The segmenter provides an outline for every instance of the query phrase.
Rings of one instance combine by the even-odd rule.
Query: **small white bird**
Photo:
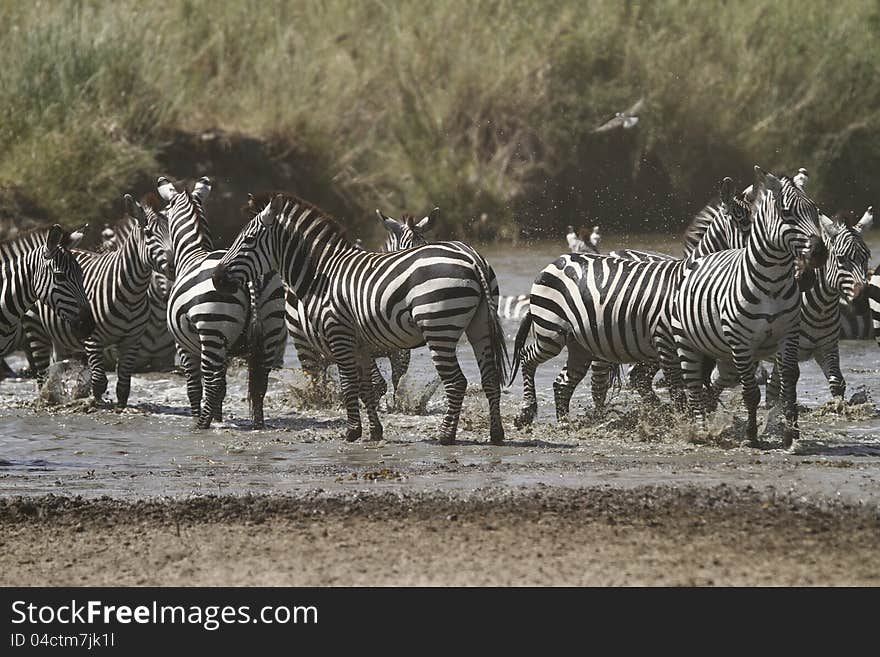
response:
[[[569,225],[567,228],[566,239],[570,253],[584,253],[588,251],[587,246],[583,239],[579,237],[573,226]]]
[[[794,176],[793,181],[795,185],[801,189],[804,189],[807,183],[809,178],[809,174],[805,168],[799,168],[798,173]]]
[[[592,246],[597,253],[599,252],[599,247],[601,240],[601,236],[599,232],[599,226],[595,225],[589,239]]]

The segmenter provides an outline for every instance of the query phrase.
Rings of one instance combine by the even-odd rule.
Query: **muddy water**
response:
[[[245,371],[231,366],[223,422],[208,431],[191,432],[183,378],[172,373],[139,375],[133,379],[132,407],[123,412],[77,406],[52,410],[36,406],[33,381],[0,382],[0,495],[55,493],[127,498],[222,493],[309,493],[341,490],[477,490],[483,488],[550,485],[628,487],[652,483],[751,486],[800,493],[807,497],[833,497],[880,505],[880,419],[872,403],[843,407],[830,405],[824,381],[816,364],[803,363],[798,398],[806,408],[802,420],[803,440],[790,452],[783,451],[772,421],[761,450],[740,447],[743,414],[736,392],[725,393],[723,407],[707,431],[697,431],[683,418],[666,413],[647,415],[627,389],[615,393],[608,416],[591,418],[588,380],[579,388],[572,402],[573,422],[559,427],[553,419],[552,381],[561,366],[562,356],[539,368],[537,380],[541,410],[532,430],[516,431],[512,421],[520,402],[520,380],[502,396],[502,409],[509,442],[502,448],[489,447],[485,400],[477,385],[479,377],[472,351],[463,343],[458,352],[470,385],[456,447],[440,447],[433,438],[444,402],[439,392],[430,399],[423,415],[384,412],[385,440],[376,444],[342,442],[343,416],[336,403],[317,409],[311,400],[313,391],[299,372],[295,353],[289,348],[283,369],[273,373],[266,405],[270,429],[251,432],[245,399]],[[482,249],[498,272],[503,294],[527,293],[534,275],[560,252],[559,244],[534,244],[526,246]],[[850,394],[860,390],[880,400],[880,350],[871,342],[842,343],[842,362]],[[415,396],[436,377],[425,349],[415,351],[405,388]],[[627,241],[626,246],[677,253],[677,241],[660,238]],[[517,324],[504,322],[510,350]],[[625,245],[610,239],[603,246],[609,249]],[[23,366],[23,360],[12,359],[13,368]]]

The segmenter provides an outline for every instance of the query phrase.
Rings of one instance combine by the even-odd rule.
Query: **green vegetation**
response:
[[[467,0],[385,2],[366,0],[283,1],[279,0],[72,1],[0,2],[0,188],[15,188],[54,219],[69,223],[105,217],[124,191],[158,173],[159,159],[173,130],[223,129],[297,146],[320,181],[330,181],[355,208],[421,212],[436,203],[442,207],[447,234],[513,236],[516,226],[558,226],[595,217],[631,228],[682,224],[683,214],[706,200],[725,173],[745,181],[752,163],[789,173],[801,165],[811,169],[811,193],[829,208],[870,203],[880,171],[880,5],[876,2],[779,0],[775,2],[668,2]],[[591,130],[644,95],[647,104],[637,129],[608,137],[592,135]],[[308,199],[310,189],[291,189]],[[485,213],[489,228],[476,220]]]

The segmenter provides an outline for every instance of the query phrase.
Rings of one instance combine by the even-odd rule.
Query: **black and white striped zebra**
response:
[[[147,294],[148,312],[148,320],[141,339],[141,344],[134,367],[134,372],[157,371],[168,371],[174,369],[175,351],[175,344],[167,324],[167,301],[171,286],[171,280],[164,274],[153,272]],[[128,233],[132,222],[127,222],[123,225],[114,227],[106,226],[102,234],[102,243],[99,251],[117,249],[121,237]],[[141,198],[141,203],[147,211],[160,212],[164,204],[156,193],[152,192]],[[170,261],[169,266],[173,279],[173,268]],[[115,351],[111,360],[115,362],[116,356]]]
[[[321,353],[320,339],[316,337],[316,326],[320,326],[320,320],[309,321],[304,306],[291,291],[287,290],[285,307],[286,325],[304,371],[314,379],[320,379],[326,375],[326,371],[332,361],[330,354]],[[425,234],[435,227],[440,208],[434,208],[429,215],[418,221],[411,215],[404,215],[400,221],[376,211],[387,233],[381,252],[389,253],[403,250],[426,244]],[[399,382],[408,370],[410,362],[410,349],[401,350],[386,350],[374,351],[374,358],[388,357],[391,367],[392,385],[396,395]],[[387,393],[387,385],[374,360],[371,375],[377,400]]]
[[[587,254],[564,254],[540,272],[531,289],[529,311],[523,319],[516,337],[514,357],[514,376],[519,365],[523,371],[523,398],[521,411],[516,420],[518,426],[530,424],[538,412],[534,380],[537,367],[567,348],[567,364],[553,383],[557,420],[567,418],[572,393],[589,369],[594,366],[592,397],[598,410],[603,407],[612,369],[618,363],[661,363],[675,401],[683,404],[678,366],[670,325],[672,296],[684,273],[685,261],[632,251],[629,258]],[[651,377],[636,377],[632,382],[643,397],[652,397]],[[531,332],[534,340],[527,346],[526,341]]]
[[[802,362],[812,358],[820,367],[828,383],[832,397],[844,397],[846,384],[840,365],[839,345],[841,321],[841,302],[855,308],[861,306],[868,289],[868,266],[870,252],[861,234],[861,228],[858,224],[853,227],[835,224],[829,220],[822,220],[828,256],[826,264],[816,271],[816,283],[802,297],[799,333],[798,360]],[[779,391],[779,379],[778,370],[775,366],[767,385],[766,398],[769,406],[777,400]]]
[[[226,393],[226,370],[229,356],[247,352],[249,373],[248,395],[255,429],[264,427],[263,404],[270,368],[282,357],[286,338],[284,319],[284,288],[278,276],[267,276],[240,290],[226,291],[215,289],[211,279],[214,269],[227,251],[213,249],[213,241],[208,227],[203,204],[211,190],[211,180],[203,177],[197,181],[192,192],[178,191],[170,181],[163,177],[157,183],[158,194],[168,203],[165,209],[170,229],[176,275],[168,300],[167,323],[177,346],[178,355],[185,372],[191,412],[196,419],[196,429],[208,428],[213,420],[222,418],[222,403]]]
[[[382,432],[369,373],[374,349],[410,349],[427,343],[447,396],[447,410],[440,429],[440,444],[454,443],[466,384],[455,351],[462,333],[466,333],[477,357],[484,391],[489,401],[491,443],[500,445],[504,436],[500,413],[500,388],[507,366],[506,344],[496,313],[498,289],[494,271],[477,251],[462,242],[439,242],[389,254],[357,251],[347,240],[341,227],[321,211],[291,195],[278,195],[243,229],[213,274],[218,288],[239,287],[277,270],[304,305],[309,317],[321,317],[322,323],[316,333],[324,353],[330,353],[339,370],[347,414],[346,440],[357,440],[363,434],[358,405],[359,394],[366,400],[371,439],[381,439]]]
[[[757,411],[760,395],[755,378],[756,365],[765,357],[780,353],[781,391],[786,420],[784,442],[787,447],[798,437],[796,393],[801,296],[795,274],[795,260],[809,248],[807,264],[814,267],[821,266],[825,253],[818,210],[813,202],[788,178],[779,179],[756,166],[756,181],[745,198],[754,209],[746,247],[718,252],[690,259],[675,297],[672,324],[690,408],[701,421],[705,419],[704,366],[706,357],[717,360],[722,382],[734,371],[743,387],[743,396],[748,410],[747,439],[753,443],[757,440]]]
[[[4,355],[20,344],[23,334],[23,320],[26,312],[39,301],[52,308],[65,323],[82,339],[87,336],[96,328],[83,283],[82,268],[70,251],[83,237],[82,230],[69,233],[56,224],[48,229],[38,229],[0,243],[0,334],[0,354]]]
[[[152,208],[135,202],[130,195],[124,195],[125,210],[131,224],[118,232],[115,248],[99,253],[78,250],[73,252],[82,268],[85,286],[95,323],[94,331],[84,340],[67,325],[50,306],[38,302],[29,313],[25,323],[28,345],[37,370],[38,380],[43,379],[53,350],[65,354],[85,352],[90,369],[92,393],[95,400],[100,401],[107,388],[108,382],[105,367],[105,350],[112,346],[117,352],[117,405],[121,408],[127,406],[135,362],[141,349],[141,340],[149,317],[147,295],[153,272],[169,273],[172,254],[167,219]]]
[[[839,346],[841,319],[841,302],[857,305],[867,282],[867,265],[870,253],[860,234],[863,227],[871,224],[870,209],[853,228],[833,222],[820,213],[825,246],[828,256],[826,264],[812,272],[798,276],[802,291],[798,357],[800,363],[814,357],[828,381],[832,396],[839,397],[845,393],[845,381],[840,367]],[[742,196],[735,196],[732,200],[704,208],[687,229],[685,237],[685,253],[695,257],[732,248],[744,248],[752,225]],[[768,405],[776,402],[779,390],[779,370],[775,366],[768,380],[767,397]],[[712,393],[717,396],[723,384],[716,372]],[[803,189],[803,183],[795,187]]]

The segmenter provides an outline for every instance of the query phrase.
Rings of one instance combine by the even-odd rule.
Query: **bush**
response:
[[[174,130],[225,129],[292,144],[314,165],[316,181],[331,181],[353,207],[363,208],[356,230],[374,230],[367,217],[373,208],[420,213],[439,203],[448,236],[508,237],[595,219],[617,229],[676,228],[713,193],[720,177],[731,174],[745,185],[753,163],[784,173],[805,165],[812,171],[811,192],[828,210],[869,204],[880,167],[877,68],[880,61],[880,12],[876,3],[747,0],[720,4],[683,0],[647,3],[503,0],[373,3],[354,0],[230,2],[174,0],[160,4],[123,0],[111,3],[69,2],[5,3],[0,9],[0,84],[0,187],[18,187],[62,221],[100,220],[133,181],[154,177],[165,136]],[[602,136],[591,133],[595,127],[642,96],[647,100],[638,129]],[[308,199],[310,189],[292,189]]]

